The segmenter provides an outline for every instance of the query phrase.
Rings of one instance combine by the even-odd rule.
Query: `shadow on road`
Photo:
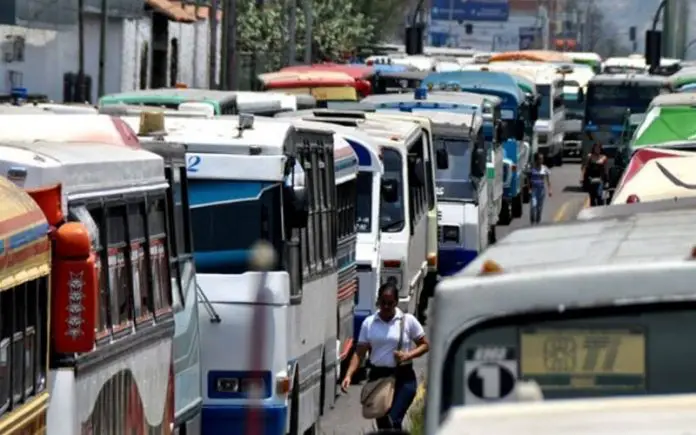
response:
[[[578,186],[568,185],[563,188],[563,192],[572,193],[584,193],[584,191],[581,186]]]

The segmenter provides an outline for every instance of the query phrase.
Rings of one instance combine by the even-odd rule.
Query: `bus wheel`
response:
[[[531,198],[531,190],[529,184],[530,183],[525,183],[525,187],[522,190],[522,199],[524,204],[528,204],[530,202]]]
[[[554,162],[557,167],[563,166],[564,160],[563,152],[561,151],[559,151],[554,158],[555,162]]]
[[[290,419],[289,430],[288,435],[299,435],[299,410],[300,406],[299,399],[299,369],[297,369],[294,377],[291,395],[291,399],[289,403],[290,409]]]
[[[512,205],[512,216],[515,218],[519,218],[522,216],[523,212],[522,194],[520,194],[513,198]]]
[[[498,223],[501,225],[509,225],[511,221],[511,214],[510,205],[509,201],[504,199],[502,204],[501,211],[500,211]]]

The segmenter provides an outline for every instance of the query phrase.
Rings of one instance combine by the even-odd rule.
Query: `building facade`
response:
[[[85,0],[85,9],[82,15],[84,36],[82,42],[86,91],[83,99],[77,89],[80,59],[79,15],[76,0],[56,0],[49,3],[43,0],[10,0],[16,6],[0,7],[0,42],[3,56],[0,60],[1,94],[8,95],[14,87],[26,88],[30,95],[44,95],[56,102],[84,100],[95,103],[98,98],[98,81],[100,66],[101,2],[97,0]],[[170,87],[178,83],[184,83],[191,87],[208,87],[208,66],[210,34],[209,18],[211,11],[207,3],[192,4],[166,0],[109,0],[109,4],[104,53],[104,93],[110,93],[149,88]],[[43,4],[42,10],[31,3]],[[25,9],[17,8],[22,3]]]

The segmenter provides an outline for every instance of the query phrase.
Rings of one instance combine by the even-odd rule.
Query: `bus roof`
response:
[[[239,123],[239,117],[230,115],[210,119],[165,117],[166,141],[186,144],[190,153],[206,153],[239,154],[249,155],[250,147],[260,147],[262,155],[284,155],[286,151],[285,145],[294,132],[290,122],[279,122],[271,118],[255,117],[252,128],[243,131],[240,136],[238,129]],[[140,117],[124,117],[123,120],[135,130],[139,130],[140,122]]]
[[[45,112],[40,114],[20,114],[10,115],[0,114],[0,140],[19,142],[48,141],[55,142],[81,142],[104,143],[133,146],[138,146],[137,139],[133,131],[118,118],[107,115],[83,114],[58,114]]]
[[[673,93],[667,94],[659,95],[652,100],[649,107],[676,106],[687,106],[696,107],[696,94],[692,93]]]
[[[483,100],[478,97],[474,97],[466,94],[472,94],[467,92],[439,92],[435,93],[428,93],[425,99],[416,99],[414,93],[402,94],[371,95],[361,100],[361,104],[367,105],[376,109],[394,107],[395,104],[401,104],[408,107],[429,107],[435,104],[446,104],[450,108],[458,108],[475,110],[481,106]]]
[[[696,394],[598,398],[590,399],[558,400],[540,402],[499,404],[492,406],[464,406],[453,409],[437,435],[460,435],[464,427],[466,435],[554,435],[558,434],[571,435],[589,435],[615,433],[630,435],[654,434],[667,435],[683,435],[691,432],[696,424],[696,417],[693,412],[696,402]]]
[[[470,137],[471,134],[470,129],[472,129],[474,137],[483,125],[483,116],[478,113],[467,113],[431,110],[417,113],[418,115],[429,119],[434,133],[446,134],[445,132],[455,131],[458,137]],[[391,113],[399,114],[403,112],[395,110]],[[388,112],[381,112],[387,114],[391,114]]]
[[[0,209],[0,220],[3,224],[0,228],[0,255],[4,257],[3,265],[0,269],[0,292],[22,284],[41,276],[49,274],[50,270],[50,244],[48,239],[49,225],[41,209],[27,193],[9,180],[0,176],[0,195],[2,202]],[[25,253],[28,247],[33,252],[29,255],[10,255],[14,253]]]
[[[686,211],[680,212],[649,212],[627,216],[622,219],[611,218],[582,222],[572,222],[541,227],[517,230],[489,248],[460,273],[457,277],[476,276],[486,260],[492,260],[499,264],[508,273],[515,273],[578,268],[584,269],[600,266],[610,266],[622,263],[652,263],[681,260],[690,256],[692,247],[696,246],[696,226],[682,224],[685,218],[696,218],[696,210]],[[656,232],[662,232],[659,252],[649,240],[655,237]]]
[[[599,74],[594,76],[588,81],[588,85],[595,85],[599,84],[604,85],[610,85],[635,84],[639,86],[659,86],[668,84],[667,78],[660,76],[643,75],[639,74],[627,73],[629,74]]]
[[[458,71],[435,73],[429,74],[423,81],[422,86],[427,86],[430,82],[434,85],[441,83],[457,82],[464,87],[464,84],[471,85],[477,85],[482,87],[492,85],[516,87],[516,81],[508,74],[503,72],[493,71],[468,70],[464,71]]]
[[[64,195],[71,199],[91,198],[116,192],[140,191],[166,187],[163,158],[143,149],[136,149],[122,145],[94,142],[71,143],[40,140],[32,142],[19,142],[0,139],[0,173],[6,173],[11,168],[26,168],[26,178],[23,183],[25,188],[34,188],[61,183]]]
[[[157,89],[149,89],[110,94],[101,97],[98,105],[107,104],[123,103],[130,104],[158,104],[178,104],[182,102],[201,101],[215,101],[223,103],[228,102],[235,101],[237,92],[233,91],[228,91],[205,89],[183,88],[161,88]]]

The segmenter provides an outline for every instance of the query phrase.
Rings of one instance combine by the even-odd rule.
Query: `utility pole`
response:
[[[287,54],[288,58],[288,65],[295,65],[297,55],[296,51],[297,45],[297,31],[296,27],[297,15],[297,0],[289,0],[288,32],[288,50]],[[308,1],[310,0],[303,0],[303,4]]]
[[[85,91],[84,87],[85,79],[85,51],[84,28],[84,0],[78,0],[78,74],[76,86],[75,85],[76,93],[75,100],[81,102],[85,101]]]
[[[306,64],[312,64],[313,60],[312,45],[313,47],[313,6],[312,4],[313,0],[303,0],[305,19],[306,28],[305,31],[305,51],[304,60]]]
[[[209,14],[210,20],[210,37],[209,56],[208,87],[211,89],[217,89],[218,76],[217,75],[217,63],[218,41],[218,25],[217,12],[219,8],[218,0],[212,0]]]
[[[237,21],[237,0],[226,0],[226,6],[224,9],[225,15],[227,15],[226,30],[226,54],[227,58],[226,65],[226,90],[237,90],[237,46],[236,33]]]
[[[99,55],[98,86],[97,98],[99,98],[105,94],[105,71],[106,47],[108,16],[108,0],[101,0],[101,8],[100,19],[101,17],[100,28]]]

